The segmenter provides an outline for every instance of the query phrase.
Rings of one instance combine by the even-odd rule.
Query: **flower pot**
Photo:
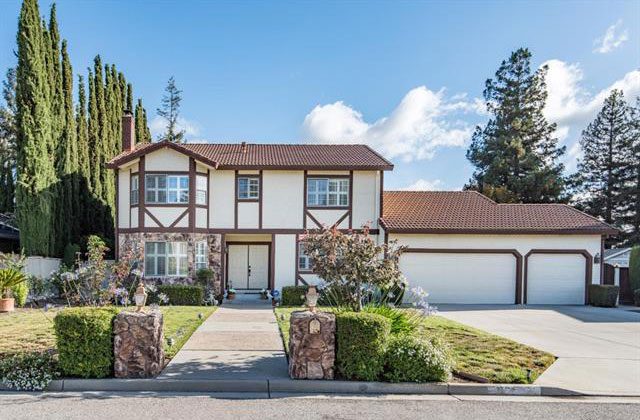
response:
[[[235,298],[235,293],[231,294],[227,294],[227,300],[234,300]]]
[[[9,312],[14,311],[15,307],[15,302],[14,298],[4,298],[0,299],[0,312]]]

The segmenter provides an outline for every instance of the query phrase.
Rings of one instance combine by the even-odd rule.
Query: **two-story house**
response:
[[[232,287],[239,291],[274,289],[315,280],[309,261],[300,245],[300,236],[310,230],[332,225],[347,232],[369,226],[371,235],[379,242],[395,239],[409,247],[401,260],[401,267],[411,285],[419,285],[431,292],[433,302],[480,303],[584,303],[590,282],[599,282],[599,257],[602,253],[602,236],[616,232],[612,228],[570,207],[561,205],[501,205],[473,192],[384,192],[384,173],[394,168],[390,162],[365,145],[273,144],[179,144],[164,142],[135,145],[132,115],[123,116],[123,152],[107,164],[116,171],[117,184],[116,235],[119,253],[134,243],[144,248],[144,273],[146,278],[192,278],[199,268],[212,268],[219,290]]]

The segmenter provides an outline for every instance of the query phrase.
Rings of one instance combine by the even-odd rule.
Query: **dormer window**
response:
[[[186,175],[176,175],[154,174],[145,176],[145,200],[147,204],[184,204],[188,203],[189,197],[189,177]]]

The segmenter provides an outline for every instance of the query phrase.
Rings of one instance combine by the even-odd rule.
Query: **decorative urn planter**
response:
[[[0,312],[11,312],[15,310],[15,299],[13,298],[1,298],[0,301]]]
[[[236,293],[234,289],[229,289],[227,292],[227,300],[234,300],[236,295]]]

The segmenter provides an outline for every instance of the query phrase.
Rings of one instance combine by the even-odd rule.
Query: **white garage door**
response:
[[[409,283],[409,288],[420,286],[429,294],[429,303],[491,304],[511,304],[515,303],[516,259],[512,254],[416,253],[407,252],[401,255],[400,267]]]
[[[583,305],[585,301],[585,256],[578,254],[564,254],[560,255],[542,254],[533,254],[528,257],[527,268],[527,304],[534,304]]]

